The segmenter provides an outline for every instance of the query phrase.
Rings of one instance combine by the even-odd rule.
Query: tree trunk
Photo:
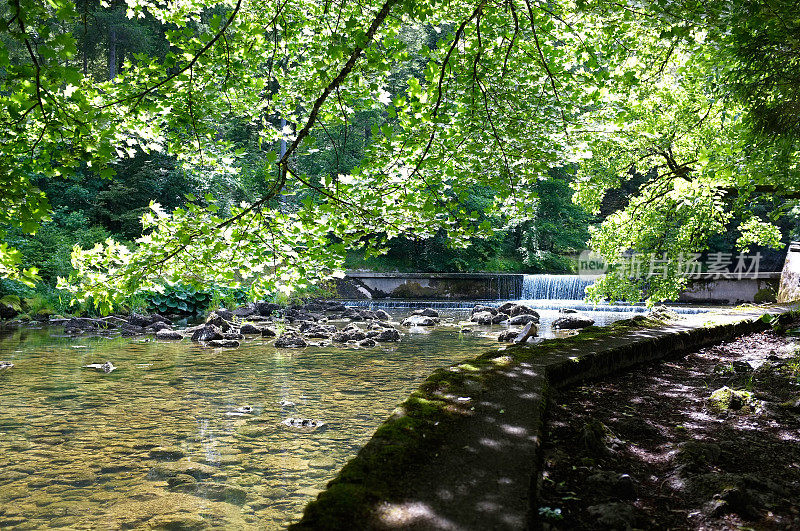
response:
[[[109,80],[113,80],[116,76],[117,72],[116,45],[116,30],[112,26],[109,30],[109,35],[108,39],[109,43],[108,60]]]

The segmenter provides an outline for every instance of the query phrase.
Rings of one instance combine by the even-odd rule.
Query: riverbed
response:
[[[369,438],[389,413],[435,369],[475,356],[498,345],[495,335],[506,327],[475,327],[468,333],[460,323],[468,314],[464,309],[443,310],[445,323],[433,329],[405,329],[400,342],[362,349],[333,346],[277,350],[269,339],[249,339],[236,349],[214,349],[186,341],[171,342],[115,337],[68,337],[57,326],[0,331],[0,360],[15,364],[0,374],[0,527],[37,528],[55,526],[76,528],[114,528],[194,526],[277,529],[299,518],[304,507]],[[627,312],[590,312],[600,325],[633,315]],[[309,419],[324,424],[319,428],[293,428],[282,424],[288,418]],[[541,310],[544,336],[553,336],[547,325],[558,315],[557,310]],[[118,368],[109,374],[82,366],[110,361]]]

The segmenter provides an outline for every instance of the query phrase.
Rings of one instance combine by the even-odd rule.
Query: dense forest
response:
[[[345,268],[440,271],[571,272],[574,255],[588,245],[611,261],[632,253],[676,259],[684,253],[766,251],[800,236],[796,198],[800,155],[800,22],[794,2],[576,2],[387,2],[360,4],[343,1],[276,3],[191,1],[167,6],[135,1],[14,0],[0,8],[2,148],[0,155],[0,295],[7,304],[25,304],[30,311],[109,311],[116,307],[152,304],[162,290],[200,292],[208,304],[228,298],[280,297],[297,290],[318,290]],[[667,300],[682,287],[681,272],[673,267],[660,279],[633,278],[614,270],[596,287],[596,297]]]

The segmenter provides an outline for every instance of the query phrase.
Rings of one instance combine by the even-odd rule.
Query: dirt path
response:
[[[538,507],[544,529],[617,529],[640,528],[679,529],[800,529],[800,338],[782,337],[770,331],[745,337],[677,359],[650,364],[618,376],[556,393],[552,398],[544,455],[544,478]]]

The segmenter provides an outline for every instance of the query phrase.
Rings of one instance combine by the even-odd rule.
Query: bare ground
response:
[[[770,331],[747,336],[679,358],[650,364],[618,376],[557,392],[552,398],[549,414],[549,430],[544,447],[544,478],[538,504],[541,524],[544,529],[800,529],[800,338],[786,337]],[[711,393],[725,386],[736,392],[721,392],[722,400],[715,407]]]

